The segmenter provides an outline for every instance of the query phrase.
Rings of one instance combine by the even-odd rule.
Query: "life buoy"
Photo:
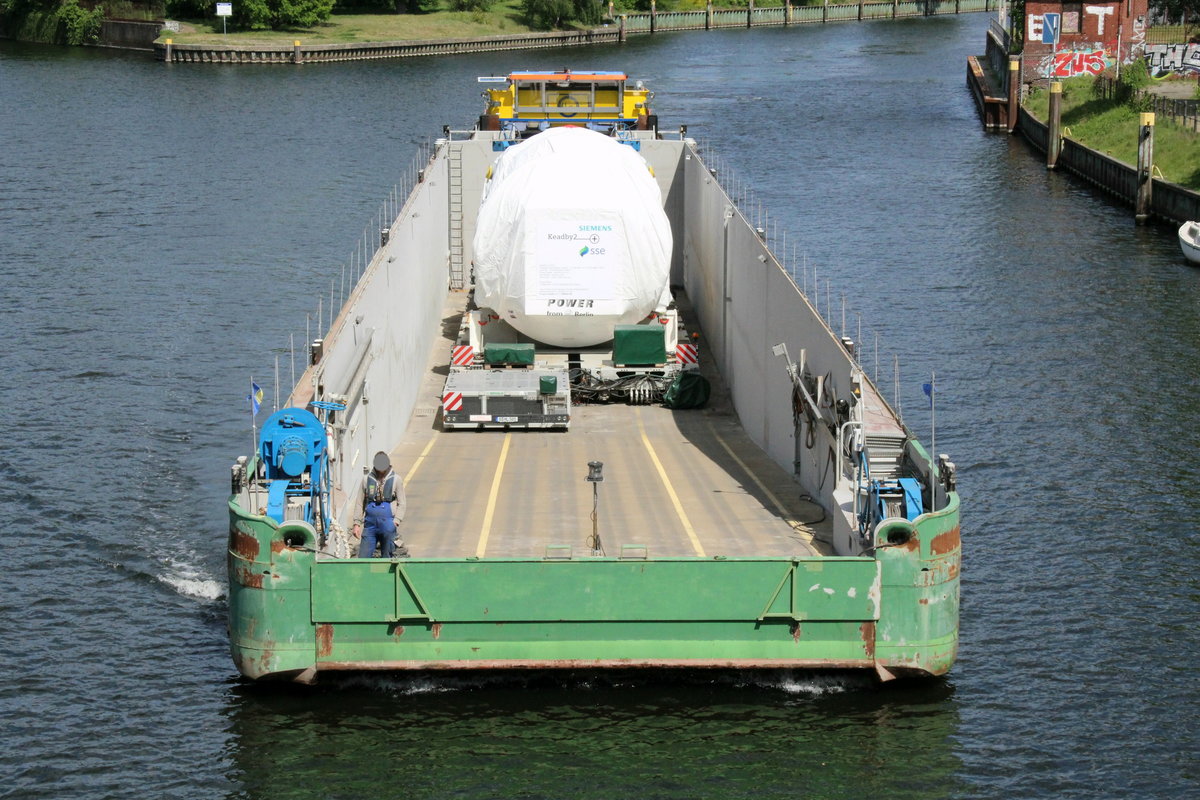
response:
[[[567,117],[573,117],[579,112],[571,112],[561,111],[564,108],[579,107],[578,101],[568,93],[564,93],[560,97],[556,105],[560,110],[560,116]]]

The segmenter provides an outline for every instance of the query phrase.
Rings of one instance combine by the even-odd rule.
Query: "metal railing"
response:
[[[1134,96],[1140,100],[1146,100],[1148,107],[1144,110],[1153,112],[1159,116],[1169,118],[1173,123],[1200,133],[1200,99],[1182,99],[1170,98],[1138,89]],[[1119,86],[1117,80],[1104,76],[1097,76],[1096,83],[1100,96],[1106,99],[1113,99],[1118,96]]]

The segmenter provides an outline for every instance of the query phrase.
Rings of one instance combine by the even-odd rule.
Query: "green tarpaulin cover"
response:
[[[711,391],[709,382],[697,372],[681,372],[664,394],[663,405],[671,409],[689,409],[702,408],[707,402]]]
[[[494,344],[490,343],[485,345],[484,352],[484,359],[486,363],[496,365],[533,365],[535,357],[535,346],[530,343],[500,343]]]
[[[665,363],[666,359],[664,331],[660,324],[650,325],[618,325],[614,326],[613,361],[619,365],[651,365]]]

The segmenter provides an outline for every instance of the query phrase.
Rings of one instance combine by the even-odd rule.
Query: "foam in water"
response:
[[[207,601],[216,601],[225,595],[224,587],[217,580],[191,578],[170,574],[165,574],[157,576],[160,581],[170,586],[181,595]]]
[[[196,567],[173,556],[168,556],[163,559],[167,562],[163,572],[155,576],[157,580],[169,586],[181,595],[209,602],[222,598],[225,594],[224,584],[209,577]]]

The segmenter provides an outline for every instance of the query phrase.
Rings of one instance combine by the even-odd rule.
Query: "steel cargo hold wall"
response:
[[[322,358],[301,380],[292,401],[302,406],[317,388],[323,397],[343,397],[348,407],[339,414],[334,443],[335,460],[331,465],[334,485],[349,491],[361,481],[362,469],[376,450],[389,450],[403,432],[413,408],[433,337],[440,331],[440,318],[448,280],[447,175],[444,147],[426,164],[424,181],[417,185],[390,228],[388,244],[379,249],[325,338]]]
[[[850,356],[740,212],[736,211],[720,186],[694,152],[685,165],[685,283],[718,366],[731,387],[735,409],[747,434],[790,474],[795,472],[798,464],[801,484],[816,497],[828,496],[837,476],[821,473],[827,463],[830,446],[819,443],[811,449],[797,448],[792,413],[791,385],[783,359],[773,356],[772,347],[784,342],[793,360],[798,360],[801,348],[806,349],[810,373],[831,375],[833,389],[841,399],[849,396]]]
[[[683,238],[677,234],[683,228],[684,200],[684,172],[681,166],[682,160],[690,157],[681,140],[662,140],[644,143],[641,153],[653,171],[662,194],[664,209],[674,234],[670,278],[671,285],[681,285],[683,281]]]

